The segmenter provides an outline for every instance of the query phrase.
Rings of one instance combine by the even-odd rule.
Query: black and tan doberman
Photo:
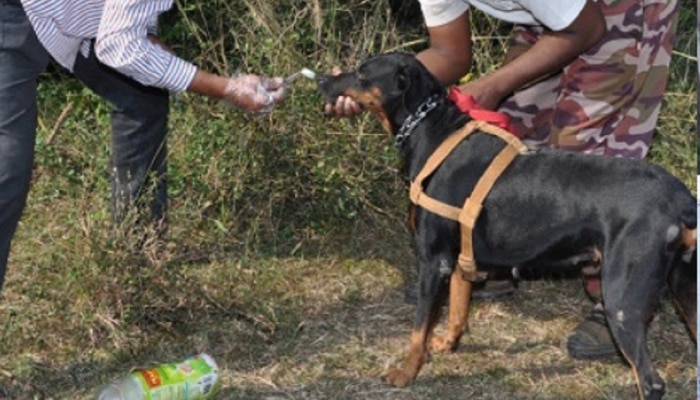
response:
[[[647,326],[667,286],[676,305],[696,341],[696,200],[683,183],[660,167],[645,162],[551,150],[541,150],[521,153],[504,170],[484,199],[472,233],[473,252],[478,270],[500,272],[517,267],[536,268],[600,266],[605,314],[611,332],[619,349],[634,370],[640,400],[661,399],[665,384],[653,366],[646,347]],[[437,148],[471,122],[446,96],[444,87],[410,54],[392,53],[377,56],[362,63],[357,70],[319,79],[319,89],[327,101],[332,102],[339,96],[348,96],[377,116],[383,127],[393,135],[404,162],[404,174],[408,180],[414,181]],[[420,262],[418,304],[408,355],[401,368],[389,371],[384,378],[392,385],[403,386],[412,383],[431,351],[453,351],[467,328],[472,283],[457,266],[463,246],[460,222],[418,206],[414,215],[416,244]],[[423,183],[425,195],[456,208],[463,205],[492,161],[506,145],[504,139],[478,131],[465,137]],[[449,292],[449,309],[446,335],[440,337],[431,335]]]

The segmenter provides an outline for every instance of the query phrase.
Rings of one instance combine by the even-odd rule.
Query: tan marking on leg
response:
[[[421,368],[428,358],[427,340],[429,335],[429,331],[433,330],[426,325],[418,330],[413,330],[411,337],[411,341],[407,358],[405,359],[401,368],[391,370],[384,374],[385,381],[394,386],[403,387],[409,384],[414,380]]]
[[[639,398],[640,400],[644,400],[645,398],[644,391],[642,387],[638,371],[635,364],[633,363],[631,358],[627,354],[624,350],[620,349],[624,357],[627,361],[630,366],[631,366],[637,389]]]
[[[417,207],[415,204],[411,203],[409,206],[409,210],[408,215],[409,225],[413,233],[417,231]]]
[[[457,348],[460,339],[463,334],[468,331],[468,316],[470,307],[472,287],[472,282],[464,279],[457,267],[451,276],[450,283],[449,311],[448,316],[447,331],[444,336],[436,336],[431,339],[431,349],[435,352],[448,352],[453,351]]]
[[[686,247],[690,249],[695,249],[697,246],[697,229],[690,229],[684,226],[683,227],[683,231],[681,239],[682,244]]]
[[[681,299],[678,299],[676,294],[672,297],[678,310],[682,310],[681,314],[683,315],[684,322],[692,334],[694,342],[697,343],[697,305],[691,310],[686,307],[682,304]],[[693,252],[696,251],[697,243],[697,229],[690,229],[684,226],[681,238],[681,243],[686,249],[683,259],[686,262],[690,262],[692,259]],[[694,298],[688,300],[694,304]],[[691,297],[697,297],[697,292],[695,296],[688,296]]]
[[[674,293],[671,297],[676,309],[680,313],[683,320],[685,324],[691,333],[693,341],[697,344],[697,308],[690,310],[686,308],[682,301],[678,298],[677,294]]]

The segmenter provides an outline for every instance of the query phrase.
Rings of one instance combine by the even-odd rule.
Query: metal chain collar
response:
[[[419,106],[417,110],[406,118],[394,138],[394,144],[396,148],[400,149],[405,141],[411,134],[416,127],[427,115],[429,113],[437,107],[440,103],[442,96],[436,94],[431,96]]]

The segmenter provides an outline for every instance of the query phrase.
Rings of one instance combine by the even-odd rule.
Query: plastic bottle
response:
[[[201,353],[180,363],[168,363],[149,369],[135,371],[122,379],[105,386],[95,400],[211,400],[219,389],[220,383],[218,367],[212,357],[205,353]]]

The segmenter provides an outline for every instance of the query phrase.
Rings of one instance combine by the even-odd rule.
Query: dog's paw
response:
[[[430,347],[433,353],[446,353],[451,352],[455,350],[457,346],[457,341],[451,338],[444,336],[433,336],[431,340]]]
[[[386,372],[383,377],[384,381],[395,387],[402,387],[406,386],[412,382],[415,377],[416,376],[408,373],[404,369],[397,368]]]

